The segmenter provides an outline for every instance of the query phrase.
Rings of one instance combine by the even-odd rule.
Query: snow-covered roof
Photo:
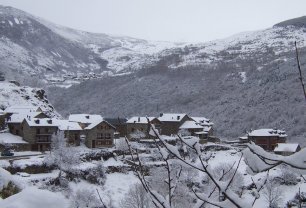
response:
[[[204,129],[204,127],[199,124],[195,121],[186,121],[178,128],[181,129]]]
[[[183,113],[179,114],[165,113],[163,113],[163,115],[162,113],[158,119],[163,122],[163,121],[174,122],[178,122],[182,120],[187,114],[181,114]]]
[[[70,130],[82,130],[81,125],[80,127],[79,123],[76,122],[72,122],[68,120],[55,120],[55,122],[57,125],[59,129],[59,130],[63,131]]]
[[[285,132],[285,131],[274,129],[257,129],[259,130],[254,130],[248,133],[249,136],[274,136],[283,137],[287,137],[286,133]]]
[[[36,112],[40,110],[40,107],[36,106],[28,105],[14,105],[7,107],[5,110],[6,113],[23,113],[32,112]]]
[[[90,124],[99,122],[100,123],[103,119],[101,115],[89,114],[70,114],[68,120],[70,121],[82,123],[86,124]]]
[[[28,111],[30,112],[15,113],[10,116],[10,118],[7,123],[20,123],[26,118],[34,118],[43,112],[30,111],[32,112]]]
[[[195,132],[196,135],[208,134],[209,133],[205,131],[201,131],[199,132]]]
[[[146,124],[148,123],[147,119],[149,119],[150,122],[157,117],[136,117],[136,116],[131,118],[125,123],[135,123],[142,124]]]
[[[7,144],[12,144],[16,143],[14,144],[21,143],[28,143],[22,139],[22,137],[15,135],[14,135],[10,133],[0,133],[0,143]]]
[[[211,126],[215,124],[211,122],[210,119],[208,119],[204,117],[191,117],[193,120],[202,125],[206,125]]]
[[[274,152],[296,152],[299,146],[299,144],[293,143],[278,143],[274,150]]]
[[[57,123],[58,119],[52,118],[25,118],[25,120],[28,124],[30,126],[39,126],[48,127],[46,126],[53,127],[57,127]]]

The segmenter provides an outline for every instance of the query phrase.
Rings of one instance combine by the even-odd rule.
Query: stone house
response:
[[[7,117],[7,123],[9,130],[9,132],[15,135],[23,136],[22,123],[24,119],[29,119],[29,120],[33,119],[44,118],[48,118],[48,117],[45,113],[37,111],[27,111],[29,112],[24,111],[24,112],[15,113],[11,114]]]
[[[89,148],[96,148],[109,147],[113,146],[114,142],[114,134],[116,130],[116,128],[112,125],[103,119],[100,115],[88,114],[71,114],[69,117],[69,121],[77,122],[81,127],[84,130],[80,133],[85,136],[85,145]]]
[[[208,139],[213,137],[213,131],[214,133],[213,127],[214,123],[211,122],[211,120],[204,117],[191,117],[195,122],[196,120],[196,123],[204,127],[203,130],[203,136],[207,138]]]
[[[127,137],[130,139],[140,139],[151,138],[151,135],[149,135],[150,126],[148,122],[148,119],[152,126],[153,124],[155,128],[160,134],[161,130],[162,122],[158,119],[155,117],[131,117],[126,123],[127,133]]]
[[[59,131],[63,131],[64,133],[64,135],[67,140],[68,145],[73,146],[80,146],[82,130],[83,130],[80,125],[76,122],[71,122],[68,120],[55,120],[56,123]]]
[[[56,122],[56,119],[44,118],[25,118],[21,124],[21,128],[23,132],[22,137],[24,141],[28,142],[31,146],[31,150],[34,151],[43,151],[50,150],[51,138],[53,134],[57,134],[58,128],[58,126]]]
[[[186,114],[183,114],[161,113],[159,118],[157,119],[162,122],[161,129],[161,134],[171,136],[169,135],[174,135],[178,134],[179,128],[185,121],[189,121],[193,119]]]
[[[117,117],[119,118],[104,118],[105,122],[106,121],[115,127],[116,127],[116,132],[118,137],[125,137],[127,134],[127,123],[126,125],[127,119],[125,118],[121,118]]]
[[[273,151],[275,147],[276,147],[278,143],[285,143],[287,135],[286,135],[285,131],[274,129],[259,129],[257,130],[253,130],[247,134],[248,136],[248,140],[253,142],[257,145],[261,146],[264,149],[268,151]]]
[[[93,148],[112,147],[114,144],[114,134],[116,130],[116,128],[105,120],[101,120],[101,121],[93,123],[88,126],[84,128],[85,141],[85,145],[89,148]]]
[[[301,150],[301,148],[299,144],[291,143],[278,143],[274,150],[274,153],[277,154],[285,156],[288,156],[293,154]]]

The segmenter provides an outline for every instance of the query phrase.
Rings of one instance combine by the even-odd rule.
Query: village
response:
[[[236,140],[226,141],[221,140],[214,135],[214,124],[211,120],[204,117],[194,117],[181,113],[162,113],[157,117],[144,117],[136,116],[129,118],[104,118],[100,115],[90,114],[72,114],[66,119],[62,119],[50,116],[50,112],[43,111],[41,107],[28,105],[14,105],[0,111],[0,129],[2,129],[0,135],[0,147],[2,151],[6,150],[23,151],[33,151],[44,152],[50,150],[52,139],[52,135],[56,135],[59,132],[63,132],[67,141],[67,146],[78,146],[83,145],[91,149],[116,147],[116,141],[121,138],[124,138],[141,143],[153,143],[155,135],[150,134],[150,129],[152,125],[160,134],[166,136],[172,141],[177,141],[177,135],[186,138],[198,137],[200,144],[213,143],[226,144],[242,148],[251,141],[265,150],[276,154],[285,155],[290,155],[302,149],[298,143],[287,143],[287,136],[285,131],[276,129],[263,129],[251,130]]]

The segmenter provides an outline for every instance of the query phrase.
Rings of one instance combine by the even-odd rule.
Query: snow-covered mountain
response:
[[[0,71],[4,71],[7,79],[16,79],[22,83],[38,86],[54,83],[58,86],[72,87],[65,89],[54,88],[49,90],[49,96],[56,109],[64,114],[85,112],[92,113],[100,113],[106,116],[154,115],[160,112],[184,112],[196,116],[206,116],[214,121],[217,135],[235,138],[251,128],[265,127],[284,129],[295,138],[305,136],[306,128],[305,104],[300,83],[298,77],[294,47],[296,40],[300,49],[302,69],[305,70],[306,38],[305,17],[285,21],[265,30],[242,33],[225,39],[196,44],[182,44],[159,42],[154,42],[126,37],[120,37],[103,34],[93,34],[59,26],[10,7],[0,7]]]
[[[46,95],[45,91],[43,89],[27,87],[28,86],[21,86],[16,82],[13,83],[0,81],[0,110],[4,110],[8,107],[16,105],[23,106],[34,106],[39,107],[45,112],[46,112],[52,116],[59,116],[59,115],[54,108],[49,102]]]
[[[104,34],[93,34],[59,26],[11,7],[6,7],[0,6],[0,69],[5,72],[7,77],[16,79],[27,82],[39,78],[41,81],[51,83],[64,83],[67,85],[92,78],[98,78],[107,75],[116,75],[127,69],[135,70],[139,68],[145,57],[168,47],[172,47],[176,44],[164,42],[154,42],[126,37],[117,37]]]

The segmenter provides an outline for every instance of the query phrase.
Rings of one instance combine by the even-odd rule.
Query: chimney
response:
[[[140,117],[138,117],[138,122],[140,122]]]
[[[163,115],[163,113],[160,113],[160,117],[164,116]]]
[[[177,120],[180,120],[180,116],[177,116]]]
[[[91,117],[88,115],[86,115],[85,118],[88,119]]]
[[[36,124],[39,124],[40,122],[39,118],[38,120],[37,118],[35,121]]]
[[[50,119],[48,120],[47,121],[48,124],[52,124],[52,120]]]

